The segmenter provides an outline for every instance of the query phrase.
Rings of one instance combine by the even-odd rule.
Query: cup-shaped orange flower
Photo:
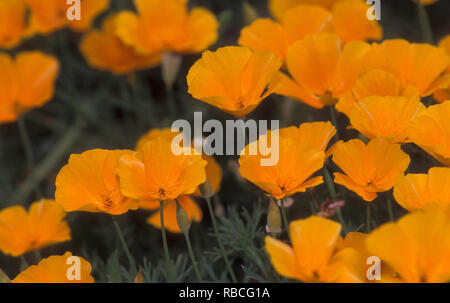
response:
[[[279,23],[268,18],[260,18],[254,21],[251,25],[242,28],[238,44],[249,47],[254,50],[264,50],[271,51],[284,60],[286,56],[289,46],[309,34],[331,31],[332,14],[320,6],[300,5],[287,11]]]
[[[402,88],[409,86],[415,86],[422,97],[432,94],[436,89],[444,87],[449,82],[448,78],[442,75],[449,64],[450,60],[444,49],[427,44],[423,44],[409,43],[408,41],[400,39],[394,39],[392,40],[386,40],[379,44],[377,43],[372,44],[371,50],[365,55],[364,63],[366,70],[375,69],[380,69],[391,73],[399,79]]]
[[[401,87],[400,82],[397,77],[390,73],[378,69],[374,69],[365,73],[359,78],[355,82],[351,90],[342,95],[339,99],[338,103],[336,103],[336,109],[344,113],[348,116],[350,112],[354,107],[355,103],[365,98],[374,96],[387,97],[398,97],[396,96],[413,97],[419,95],[417,88],[413,86],[408,86],[404,88]]]
[[[351,42],[342,47],[338,36],[334,34],[324,33],[309,35],[301,40],[294,43],[288,50],[286,64],[288,70],[293,79],[283,74],[281,78],[281,84],[276,88],[276,93],[294,98],[316,108],[320,108],[326,105],[332,105],[336,103],[338,98],[346,92],[350,90],[356,80],[363,71],[363,67],[362,60],[370,49],[369,44],[362,42]]]
[[[0,48],[10,48],[14,47],[19,44],[23,37],[25,33],[26,27],[26,6],[24,0],[4,0],[0,2]]]
[[[450,115],[450,101],[446,101],[443,103],[428,107],[426,110],[422,111],[410,125],[407,130],[407,134],[411,141],[415,143],[442,163],[450,167],[450,125],[448,122]]]
[[[152,67],[160,63],[161,55],[157,53],[145,56],[136,53],[133,48],[124,44],[115,33],[116,31],[116,23],[117,15],[112,15],[103,21],[102,30],[93,30],[86,34],[83,38],[80,45],[80,49],[83,55],[91,66],[100,69],[110,71],[116,74],[120,74],[129,73],[135,70]]]
[[[262,160],[268,157],[262,154],[258,147],[266,143],[260,143],[262,140],[271,144],[276,142],[270,143],[272,135],[269,130],[266,135],[262,135],[258,140],[247,145],[241,153],[239,160],[240,167],[239,170],[242,177],[253,183],[262,189],[269,195],[279,199],[292,195],[298,192],[305,192],[307,188],[316,186],[324,182],[321,176],[310,178],[314,173],[323,167],[325,158],[325,152],[306,143],[298,141],[288,137],[278,136],[278,148],[275,146],[274,152],[278,154],[278,161],[275,165],[269,166],[262,166]],[[256,154],[251,154],[252,151],[256,151]]]
[[[122,193],[126,196],[135,199],[152,201],[157,200],[162,201],[175,199],[182,195],[190,194],[194,192],[198,185],[206,181],[206,172],[205,168],[207,163],[200,155],[196,155],[193,148],[187,147],[180,148],[180,154],[176,155],[172,150],[172,141],[162,137],[158,137],[150,141],[135,153],[122,156],[117,171],[120,177],[120,182]]]
[[[444,283],[450,281],[450,218],[448,214],[442,212],[428,211],[418,211],[404,216],[398,222],[385,224],[380,227],[367,236],[366,243],[366,247],[371,254],[379,257],[383,263],[389,265],[396,274],[397,278],[393,278],[381,282],[395,282],[414,283],[427,282]]]
[[[59,69],[59,64],[56,58],[49,56],[37,51],[19,53],[15,59],[6,54],[0,54],[0,123],[15,121],[19,116],[32,108],[41,106],[53,97],[54,89],[54,85]]]
[[[277,84],[277,72],[281,66],[281,59],[270,51],[252,51],[246,47],[241,47],[229,46],[221,48],[214,52],[209,51],[205,51],[202,56],[191,68],[187,76],[188,91],[194,98],[215,106],[224,111],[239,117],[246,115],[256,108],[260,102],[273,92]]]
[[[169,231],[175,233],[180,233],[182,232],[179,228],[177,220],[177,205],[175,200],[169,200],[164,203],[164,212],[163,210],[165,228]],[[203,214],[201,209],[195,201],[194,199],[187,195],[183,195],[177,199],[181,206],[185,211],[187,215],[190,222],[199,222],[203,219]],[[159,201],[141,201],[140,207],[143,209],[152,210],[157,210],[147,219],[147,223],[157,228],[161,228],[161,224],[159,206],[160,208]]]
[[[88,261],[81,257],[73,256],[71,252],[67,252],[61,256],[56,255],[51,256],[40,261],[38,265],[32,265],[20,273],[15,279],[10,282],[14,283],[94,283],[94,279],[91,274],[92,268],[91,264]],[[71,268],[78,263],[80,267],[79,275]]]
[[[76,31],[84,31],[90,28],[94,20],[97,16],[108,8],[109,4],[109,0],[80,0],[80,12],[81,16],[80,20],[69,20],[66,16],[71,5],[67,4],[66,1],[56,0],[48,0],[44,1],[38,0],[25,0],[30,8],[30,14],[29,27],[27,31],[27,35],[42,34],[48,34],[54,31],[58,30],[67,26]]]
[[[19,256],[25,253],[58,243],[67,241],[71,239],[70,228],[64,218],[66,214],[62,208],[52,200],[40,200],[32,204],[28,212],[21,206],[15,206],[9,207],[0,211],[0,250],[6,254],[14,256]]]
[[[436,167],[429,169],[428,174],[408,174],[399,180],[395,186],[393,191],[395,200],[404,208],[410,211],[414,211],[418,210],[431,208],[446,211],[450,210],[450,168]]]
[[[439,102],[443,102],[446,100],[450,100],[450,81],[446,86],[441,89],[436,90],[433,95],[433,98]],[[450,57],[450,34],[446,36],[440,41],[438,46],[446,51],[446,55]],[[449,64],[446,69],[444,73],[445,73],[446,77],[450,77],[450,64]]]
[[[195,53],[200,52],[207,48],[216,41],[217,37],[218,22],[215,17],[210,11],[200,7],[195,8],[188,12],[187,5],[187,0],[134,0],[138,14],[126,11],[119,13],[117,24],[117,33],[125,44],[129,45],[134,47],[138,53],[145,55],[160,52]]]
[[[406,134],[406,130],[409,125],[425,107],[421,102],[417,95],[409,98],[405,97],[386,97],[374,96],[366,98],[356,103],[348,115],[352,127],[356,129],[370,139],[379,138],[383,138],[393,143],[404,143],[408,142],[408,138]]]
[[[338,249],[338,243],[343,240],[340,236],[341,227],[339,223],[320,217],[313,216],[306,219],[294,221],[290,225],[290,231],[292,247],[281,241],[268,236],[265,238],[265,247],[270,257],[272,264],[277,272],[286,277],[296,279],[305,282],[364,282],[363,265],[360,254],[353,248]]]
[[[390,190],[404,174],[410,162],[409,156],[401,150],[400,145],[391,143],[381,138],[371,140],[366,146],[361,140],[357,139],[351,140],[347,142],[339,142],[336,146],[333,152],[333,160],[342,170],[346,174],[338,173],[334,173],[335,178],[334,182],[342,185],[354,192],[368,202],[372,201],[377,197],[377,193]]]
[[[67,212],[76,211],[101,212],[117,215],[123,214],[129,210],[138,208],[138,201],[126,197],[122,194],[116,169],[122,156],[134,153],[129,150],[111,150],[95,149],[86,151],[81,154],[72,154],[68,163],[60,171],[56,179],[56,187],[55,196],[56,202],[62,206]]]

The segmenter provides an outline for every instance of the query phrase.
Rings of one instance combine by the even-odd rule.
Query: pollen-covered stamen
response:
[[[159,194],[160,198],[165,199],[166,197],[166,193],[165,189],[161,188],[158,190],[158,196]]]

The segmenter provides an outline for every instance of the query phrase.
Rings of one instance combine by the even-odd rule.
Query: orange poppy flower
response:
[[[80,49],[83,55],[91,66],[104,70],[111,71],[116,74],[120,74],[129,73],[135,70],[152,67],[160,63],[161,59],[161,55],[157,53],[147,56],[138,55],[133,48],[122,43],[122,41],[115,35],[116,27],[116,23],[117,15],[112,15],[103,21],[102,31],[94,30],[86,34],[83,38],[80,45]]]
[[[23,0],[4,0],[0,2],[0,48],[11,48],[17,46],[22,39],[25,32],[26,24],[26,6]]]
[[[287,68],[293,79],[291,79],[285,75],[281,75],[281,84],[276,88],[276,93],[294,98],[316,108],[320,108],[326,105],[332,105],[337,102],[338,98],[351,89],[354,83],[363,70],[362,59],[366,53],[370,50],[370,46],[366,43],[362,42],[352,42],[348,43],[342,48],[338,36],[334,34],[324,33],[314,35],[310,35],[301,40],[294,43],[288,50],[286,63]]]
[[[70,240],[70,229],[64,218],[66,214],[62,208],[52,200],[43,199],[32,204],[28,212],[21,206],[15,206],[9,207],[0,211],[0,250],[6,254],[14,256],[19,256],[31,251],[40,249],[53,244]]]
[[[418,211],[404,216],[398,222],[385,224],[380,227],[367,236],[366,245],[369,252],[373,255],[377,256],[385,263],[389,265],[396,274],[397,278],[392,278],[383,282],[399,282],[410,283],[427,282],[444,283],[450,281],[450,219],[449,215],[441,212],[426,212]]]
[[[38,265],[32,265],[19,274],[15,279],[10,282],[14,283],[94,283],[94,279],[91,274],[92,268],[91,264],[83,258],[72,256],[72,253],[66,252],[64,255],[60,256],[55,255],[41,260]],[[76,271],[77,270],[71,271],[72,267],[77,264],[75,260],[79,260],[80,267],[79,272],[79,278]]]
[[[116,170],[121,157],[132,153],[132,151],[126,150],[112,150],[94,149],[78,154],[72,154],[68,163],[61,170],[57,176],[55,196],[57,202],[68,212],[73,211],[103,212],[115,215],[123,214],[129,210],[138,208],[138,201],[125,197],[120,190],[119,180]]]
[[[399,79],[401,88],[404,88],[411,85],[416,87],[422,97],[432,94],[436,89],[445,87],[449,82],[449,78],[441,75],[448,65],[450,60],[444,49],[427,44],[423,44],[409,43],[408,41],[400,39],[384,40],[381,44],[374,43],[363,61],[367,70],[374,69],[380,69],[391,73]]]
[[[83,31],[90,28],[94,19],[101,13],[107,9],[109,5],[109,0],[81,0],[80,5],[81,20],[69,20],[67,17],[67,11],[70,7],[65,1],[57,0],[25,0],[31,10],[30,16],[29,27],[27,31],[29,36],[36,34],[47,34],[60,29],[66,26],[76,31]]]
[[[56,58],[49,56],[37,51],[31,52],[22,52],[13,60],[9,55],[0,53],[0,122],[11,122],[16,120],[20,115],[33,108],[41,106],[52,98],[54,91],[54,85],[59,69],[59,64]]]
[[[429,170],[427,174],[409,174],[399,180],[393,191],[395,199],[401,206],[410,211],[413,211],[426,208],[435,208],[445,210],[450,210],[450,168],[446,168],[434,167]]]
[[[218,22],[213,14],[209,11],[203,8],[195,8],[189,12],[187,10],[187,0],[134,0],[138,14],[128,11],[119,13],[116,32],[124,43],[135,48],[138,53],[145,55],[161,52],[194,53],[200,52],[207,48],[216,41],[217,37]]]
[[[344,113],[348,116],[350,112],[358,101],[368,97],[375,96],[385,97],[389,96],[393,97],[402,96],[410,98],[411,97],[419,96],[418,89],[413,86],[409,86],[405,88],[401,88],[399,80],[393,74],[380,70],[374,69],[365,73],[359,78],[355,82],[351,90],[342,95],[339,99],[338,103],[336,103],[336,109]]]
[[[320,217],[313,216],[306,219],[294,221],[290,225],[290,230],[292,247],[281,241],[268,236],[265,239],[265,247],[270,257],[272,264],[277,272],[285,277],[292,278],[305,282],[364,282],[363,264],[359,253],[353,248],[338,249],[338,243],[343,240],[340,236],[341,227],[339,223]]]
[[[450,83],[448,83],[447,86],[441,89],[436,90],[433,95],[434,99],[441,103],[445,101],[446,100],[450,100]],[[443,49],[445,49],[447,56],[449,56],[450,58],[450,34],[446,36],[440,41],[438,46]],[[450,77],[450,63],[445,71],[446,77]]]
[[[330,11],[333,7],[336,2],[341,0],[269,0],[268,5],[270,12],[276,19],[281,20],[286,12],[292,9],[301,4],[314,5],[322,6],[323,7]]]
[[[336,146],[333,153],[333,161],[344,171],[345,175],[341,173],[334,173],[335,178],[334,182],[342,185],[361,196],[367,202],[373,201],[377,197],[377,193],[387,191],[394,186],[407,168],[410,162],[409,156],[401,150],[400,145],[391,143],[381,138],[371,140],[366,146],[362,141],[358,139],[351,140],[347,142],[339,142]]]
[[[254,21],[251,25],[242,28],[238,44],[249,47],[254,50],[266,50],[271,51],[284,60],[289,46],[296,41],[300,40],[307,35],[331,30],[331,23],[332,17],[331,13],[319,6],[300,5],[286,12],[279,23],[267,18],[260,18]]]
[[[176,211],[177,207],[175,200],[169,200],[164,203],[164,212],[163,210],[165,228],[171,232],[176,233],[182,233],[178,226]],[[200,222],[203,216],[201,208],[197,204],[194,199],[186,195],[178,197],[178,201],[185,211],[187,215],[190,222]],[[147,219],[147,223],[157,228],[161,228],[160,214],[159,207],[159,201],[141,201],[141,208],[149,210],[157,210]]]
[[[305,192],[307,188],[319,185],[323,182],[322,176],[310,178],[310,176],[323,167],[325,158],[325,152],[310,145],[287,137],[278,136],[279,142],[279,147],[276,153],[278,153],[278,164],[271,166],[261,166],[261,160],[268,157],[261,154],[258,148],[259,142],[263,140],[270,142],[272,134],[269,130],[266,135],[260,136],[259,140],[248,144],[241,153],[239,160],[240,167],[239,170],[242,177],[253,183],[265,191],[269,195],[278,199],[295,194],[297,192]],[[256,155],[249,154],[251,150],[258,151]]]
[[[268,51],[252,51],[246,47],[240,47],[231,46],[220,48],[216,52],[206,51],[202,54],[202,58],[197,61],[191,68],[187,76],[188,92],[195,98],[217,107],[222,110],[238,117],[242,117],[249,113],[258,106],[260,102],[272,93],[276,85],[276,73],[282,64],[280,58]]]
[[[404,143],[408,142],[408,138],[406,134],[406,129],[411,122],[425,107],[421,102],[418,96],[408,98],[404,97],[387,97],[373,96],[361,100],[355,104],[353,108],[348,115],[352,127],[356,129],[370,139],[379,138],[383,138],[393,143]]]
[[[174,155],[171,147],[172,141],[162,137],[159,137],[151,140],[135,153],[125,155],[121,157],[119,166],[117,169],[120,179],[120,183],[122,192],[125,196],[135,199],[152,201],[157,200],[162,201],[175,199],[182,195],[193,193],[199,184],[205,182],[206,178],[206,174],[205,167],[207,163],[200,155],[194,155],[194,149],[189,147],[181,147],[181,155]]]
[[[415,143],[442,163],[450,167],[450,126],[448,122],[448,117],[450,117],[450,100],[443,103],[431,106],[419,113],[415,120],[411,123],[407,130],[407,134],[411,141]]]

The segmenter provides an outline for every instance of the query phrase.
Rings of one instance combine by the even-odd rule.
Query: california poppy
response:
[[[214,52],[206,51],[202,54],[202,58],[197,61],[191,68],[187,76],[188,92],[195,98],[207,103],[215,106],[224,111],[239,117],[243,116],[249,113],[258,106],[260,102],[273,92],[277,82],[276,74],[281,65],[281,59],[269,51],[252,51],[246,47],[241,47],[229,46],[221,48]]]
[[[399,180],[393,189],[395,199],[401,206],[410,211],[413,211],[426,208],[430,208],[441,209],[445,211],[450,210],[450,168],[433,167],[429,169],[428,174],[408,174]]]
[[[320,108],[326,105],[332,105],[336,103],[338,98],[351,89],[355,81],[363,71],[362,59],[370,49],[369,44],[362,42],[349,42],[342,48],[338,35],[325,33],[310,35],[301,40],[294,43],[288,50],[286,64],[292,79],[282,73],[280,85],[276,88],[276,93],[294,98],[316,108]]]
[[[116,32],[124,43],[135,48],[137,52],[143,55],[147,55],[162,52],[193,53],[201,52],[215,42],[217,38],[218,23],[215,17],[209,10],[199,7],[195,8],[188,12],[186,0],[135,0],[134,2],[138,13],[136,14],[130,11],[126,11],[119,13],[117,21],[117,28]]]
[[[383,138],[393,143],[404,143],[408,141],[408,137],[406,133],[407,128],[411,122],[426,107],[420,102],[420,98],[416,95],[415,97],[386,97],[374,96],[363,99],[356,103],[348,115],[352,127],[356,129],[370,139],[379,138]]]
[[[261,159],[266,158],[258,148],[261,140],[269,141],[272,135],[269,130],[267,134],[260,136],[259,140],[248,144],[241,153],[239,160],[240,167],[239,169],[241,176],[250,181],[262,189],[269,195],[278,199],[295,194],[297,192],[304,192],[307,188],[320,185],[323,181],[322,176],[309,177],[324,166],[325,155],[324,151],[306,143],[278,135],[279,142],[278,149],[274,152],[278,153],[278,163],[271,166],[261,166]],[[256,156],[249,153],[253,150],[257,151]]]
[[[413,122],[410,125],[407,130],[407,134],[411,141],[415,143],[442,163],[450,166],[450,126],[448,122],[448,118],[450,115],[450,101],[446,101],[440,104],[430,106],[425,110],[420,112]]]
[[[333,161],[342,169],[345,174],[336,172],[334,182],[342,185],[361,196],[367,202],[373,201],[377,197],[377,193],[387,191],[393,187],[404,173],[410,162],[409,156],[401,150],[400,145],[391,143],[381,138],[371,140],[366,146],[360,139],[354,139],[347,142],[339,142],[336,146],[333,153]]]
[[[450,281],[450,219],[448,215],[442,212],[437,212],[431,211],[426,212],[418,211],[404,216],[398,222],[385,224],[380,227],[367,236],[366,243],[367,249],[372,255],[377,256],[385,263],[390,266],[397,276],[381,282],[393,282],[414,283],[427,282],[444,283]]]
[[[321,6],[331,11],[334,4],[340,0],[268,0],[268,6],[271,13],[276,19],[281,20],[285,13],[291,9],[292,9],[299,5],[303,4],[312,5],[316,5]]]
[[[153,55],[144,56],[137,54],[133,48],[122,43],[122,41],[115,35],[116,27],[116,23],[117,15],[112,15],[103,21],[102,30],[93,30],[86,34],[83,38],[80,45],[80,49],[83,55],[91,66],[101,69],[111,71],[116,74],[120,74],[129,73],[138,69],[148,68],[159,64],[161,57],[160,53],[151,54]]]
[[[10,282],[14,283],[94,283],[94,279],[91,274],[92,268],[91,264],[88,261],[81,257],[73,256],[71,252],[67,252],[61,256],[55,255],[41,260],[38,265],[32,265],[20,273],[15,279]],[[74,269],[71,273],[71,268],[77,264],[78,261],[80,266],[79,277]]]
[[[270,257],[272,264],[277,272],[285,277],[292,278],[305,282],[364,282],[363,263],[359,254],[355,249],[351,248],[338,249],[338,243],[343,240],[340,236],[341,227],[339,223],[319,217],[313,216],[306,219],[294,221],[290,225],[290,230],[292,247],[281,241],[268,236],[265,238],[265,247]]]
[[[249,47],[254,50],[266,50],[271,51],[284,60],[289,46],[296,41],[300,40],[307,35],[331,30],[331,24],[332,16],[330,12],[319,6],[300,5],[287,11],[279,23],[268,18],[260,18],[256,20],[250,25],[242,29],[238,43],[241,45]]]
[[[26,6],[24,0],[4,0],[0,2],[0,48],[10,48],[14,47],[19,44],[23,37],[25,33],[26,27]]]
[[[0,211],[0,250],[6,254],[14,256],[20,256],[30,251],[37,250],[56,243],[67,241],[71,239],[70,229],[64,218],[66,214],[62,208],[52,200],[43,200],[32,203],[28,212],[21,206],[12,206]]]
[[[54,85],[59,69],[59,64],[56,58],[37,51],[19,53],[15,59],[6,54],[0,54],[0,122],[11,122],[16,120],[20,115],[33,108],[41,106],[52,98],[54,91]]]
[[[450,80],[446,87],[444,87],[435,91],[433,95],[433,98],[439,102],[443,102],[446,100],[450,100]],[[450,34],[446,36],[440,41],[438,46],[446,51],[446,55],[450,57]],[[445,73],[446,77],[450,77],[450,63],[444,73]]]
[[[134,153],[128,150],[111,150],[95,149],[86,151],[81,154],[72,154],[68,163],[60,171],[56,179],[56,189],[55,194],[56,202],[60,204],[66,211],[77,211],[102,212],[117,215],[123,214],[129,210],[138,208],[138,201],[126,197],[122,194],[119,183],[119,178],[116,172],[120,157]]]

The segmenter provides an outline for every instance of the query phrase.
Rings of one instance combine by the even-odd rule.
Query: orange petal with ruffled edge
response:
[[[296,259],[294,251],[292,247],[281,241],[273,238],[269,236],[266,236],[265,241],[265,248],[270,258],[272,265],[279,274],[288,278],[292,278],[300,280],[302,279],[302,275],[297,271]]]
[[[20,273],[11,283],[94,283],[94,279],[91,274],[92,268],[91,264],[82,257],[76,257],[75,261],[72,257],[72,253],[67,252],[62,256],[51,256],[42,260],[36,265],[32,265]],[[68,275],[76,262],[79,262],[80,268],[79,272],[80,274],[80,279],[69,279]]]
[[[176,212],[177,206],[175,200],[164,201],[164,212],[163,210],[164,218],[164,224],[165,228],[171,232],[176,233],[182,233],[178,226]],[[200,222],[202,219],[202,213],[201,209],[197,204],[191,197],[187,196],[179,196],[178,200],[181,206],[182,206],[186,213],[190,222]],[[148,223],[157,228],[161,228],[160,214],[159,210],[147,219],[147,223]]]
[[[0,54],[0,100],[1,104],[0,109],[0,122],[11,122],[18,118],[18,113],[16,110],[15,99],[16,93],[17,87],[16,89],[15,72],[14,63],[10,56],[6,54]]]
[[[284,17],[285,13],[299,5],[303,4],[312,5],[322,6],[326,9],[331,10],[333,6],[338,0],[269,0],[268,6],[271,14],[277,19],[280,20]]]
[[[315,95],[301,86],[295,81],[288,76],[281,72],[278,72],[279,83],[274,91],[278,94],[292,98],[295,100],[300,101],[308,105],[318,109],[322,108],[324,105],[321,101],[319,97]]]
[[[96,17],[106,10],[109,6],[109,0],[81,0],[80,8],[82,16],[80,20],[68,20],[68,26],[72,29],[76,31],[83,31],[87,30],[91,27],[93,22]]]
[[[30,13],[29,27],[27,30],[27,35],[32,35],[37,33],[48,34],[59,29],[63,28],[67,24],[68,20],[66,14],[69,7],[66,3],[66,1],[56,0],[49,0],[45,1],[37,0],[25,0],[31,10]]]
[[[0,47],[5,48],[10,48],[14,47],[19,44],[25,32],[26,20],[26,8],[25,4],[23,0],[5,0],[0,2]]]
[[[326,122],[320,122],[302,123],[298,128],[293,126],[287,128],[283,128],[279,130],[280,136],[290,138],[309,145],[323,151],[325,151],[328,144],[332,138],[336,133],[336,128],[328,121]]]

